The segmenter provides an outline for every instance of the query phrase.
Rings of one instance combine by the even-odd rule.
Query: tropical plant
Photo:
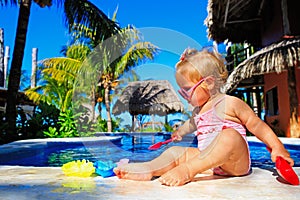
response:
[[[128,26],[119,30],[116,34],[112,34],[110,38],[103,39],[99,40],[95,38],[89,29],[80,24],[73,27],[77,35],[77,39],[82,38],[88,38],[89,43],[93,49],[91,53],[84,62],[80,73],[80,77],[77,77],[78,87],[81,88],[85,88],[85,91],[91,91],[96,93],[88,95],[89,97],[94,98],[89,101],[98,103],[99,112],[102,104],[105,104],[107,119],[108,132],[112,132],[112,123],[111,110],[110,108],[112,91],[121,83],[119,79],[125,73],[144,60],[149,59],[153,59],[156,52],[158,52],[158,48],[149,42],[143,41],[140,32],[132,26]],[[116,21],[116,17],[117,9],[113,16],[112,21]],[[83,93],[84,97],[84,91],[78,91],[78,93]],[[95,104],[90,107],[94,108]],[[78,31],[79,26],[81,31]],[[87,87],[91,87],[88,90]]]
[[[60,128],[54,131],[54,127],[45,132],[46,135],[50,137],[69,137],[78,136],[77,130],[75,125],[75,121],[72,110],[73,108],[72,97],[73,99],[74,84],[79,70],[83,61],[90,51],[88,47],[84,45],[80,44],[75,44],[68,47],[65,52],[66,57],[52,58],[46,59],[42,61],[41,72],[41,79],[39,82],[40,84],[36,87],[26,90],[25,94],[32,100],[37,104],[43,102],[52,105],[56,106],[56,108],[60,110],[60,115],[59,119],[58,124]]]
[[[63,74],[70,77],[74,76],[73,72],[67,71],[66,66],[60,66],[60,69],[46,68],[42,69],[41,71],[43,75],[42,78],[42,83],[36,87],[26,90],[25,93],[27,96],[37,104],[43,102],[49,104],[54,105],[63,112],[70,108],[72,99],[72,94],[73,90],[72,79],[68,82],[65,82],[61,75]],[[51,74],[52,71],[55,74]],[[74,67],[77,65],[73,65]]]
[[[27,116],[31,114],[29,114],[24,112],[24,110],[20,107],[18,107],[17,129],[18,137],[17,139],[42,138],[44,137],[44,131],[48,130],[50,126],[52,130],[53,129],[59,129],[58,125],[59,115],[60,112],[55,106],[46,104],[44,103],[40,103],[35,109],[32,116]]]
[[[58,123],[60,126],[59,132],[63,134],[59,135],[62,137],[77,137],[79,136],[76,125],[76,121],[74,116],[72,110],[67,110],[64,112],[60,112],[59,120]]]
[[[119,82],[118,78],[123,75],[125,71],[127,71],[144,59],[153,59],[154,53],[158,50],[155,46],[148,42],[142,42],[138,31],[134,28],[129,26],[119,31],[117,35],[112,35],[112,37],[102,42],[99,46],[94,46],[99,42],[93,36],[91,30],[81,24],[77,24],[73,28],[72,34],[73,38],[72,45],[64,47],[63,52],[66,57],[45,59],[42,63],[44,67],[41,74],[44,74],[44,84],[26,91],[27,95],[36,102],[41,101],[56,105],[63,113],[70,109],[78,109],[74,112],[82,112],[82,105],[79,110],[77,105],[72,105],[71,103],[75,95],[75,103],[86,105],[85,112],[87,109],[91,112],[88,122],[94,122],[95,118],[95,107],[98,102],[98,108],[101,108],[101,103],[105,102],[107,114],[107,131],[112,132],[112,121],[110,111],[111,91],[115,89]],[[41,90],[45,91],[42,93],[38,92]]]
[[[118,86],[120,77],[126,72],[134,67],[144,60],[149,59],[153,59],[156,52],[158,52],[158,48],[149,42],[144,42],[138,30],[131,26],[127,26],[127,27],[120,30],[118,34],[98,45],[95,51],[98,55],[103,55],[102,58],[103,58],[100,66],[102,70],[98,70],[102,72],[101,74],[98,86],[104,88],[104,99],[107,117],[108,132],[112,131],[110,102],[111,104],[111,92]]]
[[[107,121],[107,120],[99,118],[98,117],[97,124],[95,131],[100,132],[108,132]],[[115,119],[112,119],[112,129],[115,133],[115,131],[120,131],[118,132],[123,131],[119,129],[120,124],[122,120],[119,118]]]
[[[16,34],[15,43],[10,71],[8,86],[7,104],[6,111],[6,116],[8,124],[7,132],[10,137],[14,141],[13,137],[16,132],[16,116],[17,114],[16,109],[17,99],[16,99],[19,87],[20,81],[21,71],[24,54],[29,19],[32,2],[32,0],[5,0],[0,0],[0,6],[17,5],[20,7],[19,12],[18,22]],[[62,6],[64,10],[66,24],[70,31],[74,24],[79,23],[83,24],[93,30],[93,37],[98,39],[110,37],[113,34],[119,29],[116,23],[107,18],[107,16],[93,4],[87,0],[58,0],[54,2],[56,2],[58,6]],[[50,7],[54,1],[50,0],[33,0],[37,4],[42,8],[46,7]]]

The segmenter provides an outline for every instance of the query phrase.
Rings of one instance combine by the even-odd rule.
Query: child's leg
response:
[[[244,175],[248,173],[250,160],[249,159],[249,154],[248,147],[246,142],[238,132],[233,129],[226,129],[221,132],[216,138],[200,155],[181,164],[164,174],[159,179],[162,183],[166,185],[175,186],[182,185],[192,180],[195,175],[204,171],[210,169],[217,167],[221,167],[223,171],[230,175],[235,176]]]
[[[159,156],[151,161],[147,162],[139,163],[131,163],[118,167],[114,169],[115,174],[120,178],[124,179],[139,180],[151,180],[153,176],[159,176],[171,169],[182,163],[183,163],[192,158],[200,155],[200,151],[196,148],[175,146],[168,149]]]

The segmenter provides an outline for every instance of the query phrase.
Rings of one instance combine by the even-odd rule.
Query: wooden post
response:
[[[288,17],[288,9],[287,0],[281,0],[282,17],[283,27],[284,35],[290,35],[291,31],[290,30],[290,25]]]
[[[4,87],[5,80],[4,79],[4,29],[0,28],[0,87]]]
[[[9,46],[6,46],[5,49],[4,64],[4,86],[6,89],[6,83],[7,81],[6,82],[7,77],[8,65],[10,57],[9,56],[10,50]]]
[[[132,121],[131,132],[134,132],[135,126],[135,115],[132,114]]]
[[[38,50],[37,48],[33,48],[32,51],[32,66],[31,81],[31,88],[37,87],[36,86],[36,77],[37,61]]]

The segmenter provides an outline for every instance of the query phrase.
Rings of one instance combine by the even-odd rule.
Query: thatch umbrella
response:
[[[239,83],[243,80],[258,75],[262,75],[266,73],[275,72],[279,73],[284,70],[291,68],[298,64],[300,60],[300,38],[294,38],[286,38],[278,42],[272,44],[256,52],[237,66],[230,75],[227,80],[225,87],[225,91],[230,91],[236,88]]]
[[[123,91],[121,95],[113,107],[112,113],[115,115],[118,115],[125,112],[129,112],[132,116],[132,128],[134,128],[134,116],[139,114],[146,115],[154,115],[166,116],[166,122],[167,120],[167,115],[172,113],[183,112],[184,107],[178,96],[175,91],[171,84],[166,80],[149,80],[147,81],[142,81],[130,82]]]

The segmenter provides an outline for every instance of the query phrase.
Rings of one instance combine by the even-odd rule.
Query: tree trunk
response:
[[[92,86],[91,97],[91,109],[92,107],[90,121],[93,122],[95,122],[95,109],[96,105],[95,94],[95,86]]]
[[[99,114],[99,117],[98,115],[99,119],[102,119],[102,102],[98,102],[98,106],[97,106]]]
[[[108,128],[107,132],[112,132],[112,122],[110,110],[109,92],[109,86],[105,87],[105,103],[107,118],[107,130]]]
[[[6,117],[8,124],[7,134],[8,138],[7,139],[12,141],[15,140],[17,135],[16,130],[16,122],[17,112],[16,108],[17,104],[17,95],[20,83],[21,71],[23,61],[27,32],[31,6],[32,0],[21,0],[20,3],[20,7],[16,35],[12,60],[10,72],[9,76],[8,89],[7,98]]]

